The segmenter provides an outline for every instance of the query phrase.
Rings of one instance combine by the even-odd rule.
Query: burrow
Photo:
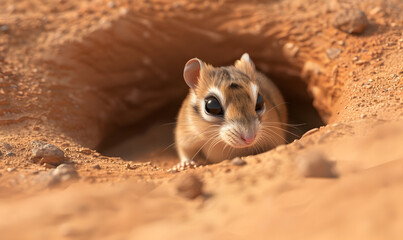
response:
[[[77,140],[81,145],[92,148],[108,156],[118,156],[128,160],[142,160],[151,154],[168,153],[174,156],[173,133],[175,119],[181,103],[189,90],[182,77],[183,66],[189,58],[197,57],[216,66],[230,65],[245,52],[249,53],[259,70],[271,78],[279,87],[285,98],[289,112],[290,123],[297,127],[287,129],[298,136],[289,135],[289,142],[311,129],[323,125],[328,117],[322,109],[314,109],[312,96],[307,85],[308,78],[303,73],[303,64],[299,61],[290,61],[290,57],[284,50],[285,38],[275,35],[262,35],[240,32],[229,32],[218,29],[211,25],[202,24],[198,22],[183,24],[178,21],[145,17],[140,19],[129,14],[114,21],[107,27],[91,32],[79,41],[67,41],[57,46],[45,61],[52,64],[49,77],[61,89],[65,88],[69,91],[59,91],[54,102],[62,103],[63,107],[52,108],[51,114],[65,134]]]

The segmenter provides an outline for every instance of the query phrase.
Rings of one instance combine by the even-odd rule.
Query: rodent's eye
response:
[[[264,105],[263,96],[262,98],[261,94],[258,94],[257,99],[256,105],[255,107],[255,111],[259,111],[263,109]]]
[[[223,110],[219,101],[214,97],[209,97],[205,99],[205,109],[207,113],[214,115],[223,115]]]

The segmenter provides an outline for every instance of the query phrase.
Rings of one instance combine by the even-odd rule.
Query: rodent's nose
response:
[[[255,139],[256,135],[250,135],[248,136],[241,136],[241,139],[247,144],[251,144]]]

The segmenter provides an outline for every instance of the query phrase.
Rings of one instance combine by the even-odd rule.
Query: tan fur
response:
[[[256,71],[252,61],[246,61],[243,57],[232,66],[216,68],[204,63],[199,76],[196,87],[190,89],[189,93],[183,103],[179,113],[175,133],[176,146],[182,164],[186,164],[195,159],[197,155],[203,155],[207,162],[217,162],[235,157],[261,153],[285,142],[285,124],[287,120],[287,112],[282,95],[274,84],[262,74]],[[222,119],[213,117],[214,122],[209,122],[203,117],[204,101],[212,87],[216,88],[223,96],[225,112]],[[256,100],[251,87],[251,83],[256,85],[264,100],[265,106],[265,112],[260,115],[255,111]],[[255,141],[251,146],[240,146],[242,142],[238,135],[257,133]],[[235,82],[235,87],[229,87]]]

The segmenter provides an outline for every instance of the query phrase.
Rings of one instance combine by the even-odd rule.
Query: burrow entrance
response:
[[[97,149],[104,155],[118,157],[131,161],[152,161],[154,164],[167,167],[178,161],[175,150],[174,139],[174,130],[176,117],[184,97],[181,96],[169,105],[162,108],[152,113],[148,117],[152,123],[150,125],[146,122],[142,123],[130,124],[126,126],[115,128],[115,130],[107,135],[99,145]],[[306,84],[298,77],[286,75],[279,76],[271,73],[267,74],[276,82],[284,96],[287,105],[290,125],[287,129],[290,133],[287,136],[287,142],[291,142],[300,137],[307,131],[313,128],[325,125],[318,113],[312,104],[312,99],[307,90]],[[292,84],[292,89],[288,86]]]
[[[157,19],[152,16],[134,16],[128,15],[113,22],[110,27],[91,33],[82,42],[68,43],[61,47],[56,59],[63,67],[63,71],[59,70],[58,74],[82,91],[86,91],[86,97],[92,101],[80,101],[94,125],[90,126],[97,130],[101,139],[95,139],[98,144],[96,150],[107,156],[118,156],[130,161],[151,161],[167,167],[178,161],[173,144],[173,133],[175,118],[181,103],[187,93],[188,89],[182,78],[183,67],[187,60],[193,57],[197,57],[216,66],[232,65],[244,52],[248,52],[258,69],[273,79],[283,94],[288,106],[290,123],[297,126],[287,129],[299,137],[306,131],[324,124],[314,107],[306,85],[300,76],[300,66],[290,63],[284,55],[282,48],[285,42],[274,35],[261,35],[221,30],[214,22],[198,21],[184,23],[173,19]],[[297,137],[290,135],[287,140],[290,142]]]

